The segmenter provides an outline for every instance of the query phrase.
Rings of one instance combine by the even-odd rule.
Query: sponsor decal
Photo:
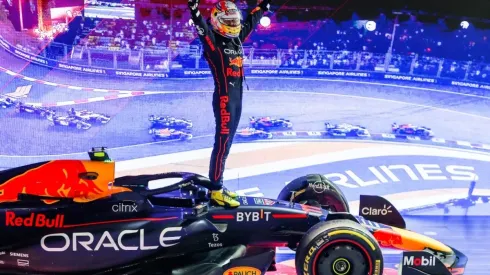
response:
[[[122,202],[112,206],[112,211],[118,213],[129,213],[138,212],[137,208],[137,204],[134,203],[134,202],[127,204],[129,203],[126,203]]]
[[[11,252],[8,254],[12,257],[28,258],[29,258],[29,254],[23,253]]]
[[[318,248],[318,246],[313,246],[309,248],[308,253],[305,257],[303,265],[303,275],[310,275],[309,270],[309,264],[312,259],[311,258],[314,253],[315,253]]]
[[[239,222],[257,222],[262,220],[269,221],[271,212],[266,212],[262,209],[258,212],[237,212],[236,215],[236,221]]]
[[[270,206],[275,204],[275,201],[269,199],[255,198],[254,199],[255,204],[262,205],[266,205]]]
[[[13,53],[18,56],[23,57],[21,58],[32,60],[32,61],[46,65],[49,63],[45,60],[44,59],[33,56],[30,55],[16,49],[15,49]]]
[[[207,70],[204,70],[200,71],[184,71],[184,75],[211,75],[211,71]]]
[[[436,257],[434,256],[427,257],[421,256],[422,257],[408,256],[404,256],[403,259],[403,265],[406,266],[412,266],[416,267],[427,266],[435,266],[436,264]]]
[[[225,54],[230,55],[242,55],[243,53],[243,52],[240,48],[237,52],[237,50],[229,49],[225,48],[224,51]]]
[[[241,197],[242,203],[242,205],[248,205],[248,198],[246,197]]]
[[[370,75],[369,73],[359,72],[354,72],[336,71],[327,71],[321,70],[323,71],[319,71],[316,73],[320,76],[334,76],[353,77],[361,77],[365,78],[370,77]]]
[[[380,275],[381,273],[381,262],[380,260],[376,260],[375,263],[375,267],[374,274],[372,275]]]
[[[156,250],[162,247],[169,247],[177,245],[182,235],[174,233],[173,236],[166,236],[171,232],[182,233],[182,227],[169,227],[162,230],[159,237],[159,245],[146,245],[145,242],[145,233],[144,229],[136,230],[125,230],[120,232],[117,237],[113,237],[109,231],[104,231],[98,241],[92,232],[74,232],[70,234],[64,233],[55,233],[44,236],[41,240],[41,247],[48,252],[62,252],[70,250],[75,251],[83,250],[90,251],[98,251],[102,248],[111,248],[116,251]],[[130,246],[123,243],[124,237],[134,239],[135,234],[139,235],[139,246]]]
[[[244,74],[242,70],[236,71],[233,70],[233,68],[226,68],[226,76],[229,77],[242,77]]]
[[[433,83],[437,83],[436,79],[430,78],[419,77],[402,75],[395,75],[388,74],[384,75],[385,80],[386,79],[394,80],[411,81],[418,82]]]
[[[228,125],[230,121],[230,114],[227,110],[228,103],[229,101],[229,97],[227,96],[221,96],[220,99],[220,113],[221,127],[220,134],[226,135],[230,134],[230,129]]]
[[[17,259],[17,265],[20,267],[28,267],[29,265],[29,260]]]
[[[234,66],[239,68],[243,67],[243,59],[242,57],[238,57],[232,58],[230,56],[229,61],[230,59],[229,66]]]
[[[234,267],[227,270],[222,274],[224,275],[260,275],[262,274],[260,270],[256,268],[252,267],[241,266],[239,267]]]
[[[209,248],[218,248],[223,247],[223,244],[219,242],[219,234],[215,233],[212,234],[213,242],[209,242],[208,244]]]
[[[378,209],[370,207],[365,207],[361,210],[363,215],[378,216],[385,216],[392,212],[391,208],[393,207],[390,205],[387,207],[385,204],[384,207],[382,209]]]
[[[196,29],[199,35],[202,36],[206,33],[205,32],[204,28],[200,27],[199,25],[195,25],[196,27]]]
[[[309,183],[309,187],[315,192],[320,194],[324,192],[329,190],[330,188],[330,186],[328,184],[321,181],[318,181],[314,183]]]
[[[64,227],[64,215],[58,214],[53,218],[49,218],[44,214],[38,214],[32,213],[27,217],[17,217],[15,213],[16,212],[6,211],[6,221],[5,226],[22,227],[35,227],[42,228],[40,227],[53,228],[60,228]]]

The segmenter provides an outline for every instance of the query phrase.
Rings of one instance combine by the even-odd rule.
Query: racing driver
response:
[[[269,10],[271,0],[264,0],[255,8],[251,12],[242,24],[241,12],[232,1],[220,1],[212,8],[210,16],[206,23],[198,8],[199,0],[188,0],[188,5],[190,9],[193,22],[204,48],[204,54],[213,75],[215,87],[212,103],[216,125],[215,139],[210,162],[209,175],[212,185],[206,186],[211,192],[211,200],[218,205],[228,207],[236,207],[241,204],[236,200],[237,194],[223,187],[223,173],[226,161],[241,115],[244,74],[243,69],[243,50],[242,43],[250,34],[257,25],[265,12]]]

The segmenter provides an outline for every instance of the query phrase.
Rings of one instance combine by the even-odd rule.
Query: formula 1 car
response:
[[[5,108],[9,108],[15,106],[16,102],[17,101],[9,97],[5,96],[0,96],[0,108],[7,109]]]
[[[71,117],[81,120],[88,123],[93,123],[104,124],[108,123],[111,119],[111,117],[107,115],[103,114],[100,114],[85,110],[82,110],[78,111],[73,108],[69,108],[71,109],[68,112],[68,116]]]
[[[249,118],[249,124],[251,128],[254,128],[260,130],[267,130],[265,131],[274,130],[287,130],[292,129],[293,125],[291,121],[283,118],[276,118],[266,117],[256,118],[252,116],[252,117]]]
[[[237,139],[249,140],[264,139],[271,139],[273,138],[273,134],[262,130],[258,130],[253,128],[248,127],[248,128],[241,129],[237,131],[236,135]]]
[[[90,129],[92,125],[86,122],[85,121],[73,116],[64,116],[48,115],[47,119],[49,120],[49,125],[52,126],[58,126],[73,127],[79,130],[86,130]]]
[[[152,128],[149,130],[149,134],[152,135],[153,140],[157,141],[170,140],[191,140],[193,136],[192,134],[177,130],[168,128]]]
[[[416,136],[424,138],[429,138],[434,136],[434,135],[433,131],[429,128],[422,126],[417,126],[410,124],[404,124],[398,125],[397,123],[393,123],[392,126],[392,132],[395,134],[412,136]]]
[[[194,173],[178,172],[129,176],[114,178],[115,164],[102,147],[89,152],[90,160],[57,160],[31,164],[0,172],[0,215],[4,221],[1,225],[0,245],[9,251],[0,255],[0,272],[4,274],[20,273],[43,274],[131,274],[196,275],[261,274],[275,269],[274,255],[276,246],[286,246],[296,251],[296,274],[318,274],[380,275],[383,271],[383,258],[380,246],[404,250],[401,275],[425,274],[450,275],[452,270],[462,274],[468,259],[461,252],[434,239],[405,229],[405,222],[396,209],[386,200],[377,196],[361,196],[359,216],[350,215],[348,204],[339,188],[322,175],[308,175],[295,179],[282,190],[277,199],[238,197],[242,206],[230,209],[212,205],[207,187],[211,183],[208,178]],[[163,185],[152,189],[149,185],[158,181]]]
[[[182,119],[178,119],[174,117],[168,116],[159,116],[151,115],[149,116],[149,120],[151,123],[153,128],[170,128],[179,130],[184,129],[188,130],[192,129],[193,125],[192,121],[181,118]]]
[[[358,125],[354,125],[345,123],[341,124],[336,124],[334,125],[327,122],[325,123],[326,133],[326,134],[333,137],[369,137],[370,135],[369,131],[365,127]]]
[[[56,110],[47,107],[37,106],[26,104],[20,102],[16,104],[16,112],[18,113],[22,113],[35,114],[42,118],[47,118],[48,116],[52,116],[56,114]]]

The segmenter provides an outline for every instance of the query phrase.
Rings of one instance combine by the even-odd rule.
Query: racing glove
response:
[[[199,12],[198,8],[199,4],[199,0],[188,0],[188,6],[190,10],[193,15],[197,15]]]
[[[264,0],[258,5],[265,13],[265,11],[269,11],[270,9],[270,5],[272,1],[273,0]]]

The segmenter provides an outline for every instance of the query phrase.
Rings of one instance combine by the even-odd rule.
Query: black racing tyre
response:
[[[315,225],[303,236],[296,250],[296,254],[295,261],[297,274],[308,275],[381,275],[383,271],[383,258],[381,250],[376,240],[368,230],[361,225],[350,220],[332,220]]]
[[[294,191],[294,196],[291,202],[315,206],[319,206],[311,204],[312,201],[315,201],[324,209],[335,212],[348,212],[350,211],[348,202],[345,196],[339,187],[334,184],[333,182],[322,175],[316,174],[311,174],[309,175],[297,178],[292,181],[282,190],[278,196],[279,200],[291,201],[291,197]]]

